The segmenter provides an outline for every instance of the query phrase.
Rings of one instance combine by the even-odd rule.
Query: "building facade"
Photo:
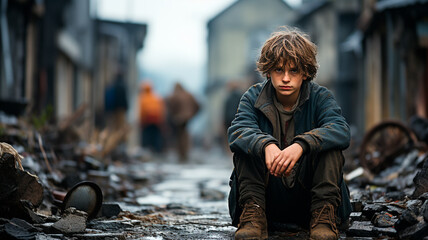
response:
[[[219,138],[225,134],[225,128],[222,124],[224,102],[227,93],[226,89],[228,82],[235,81],[243,91],[252,84],[261,80],[261,78],[257,72],[255,63],[262,45],[272,32],[281,26],[288,25],[295,20],[295,12],[288,4],[281,0],[267,0],[263,1],[255,0],[238,0],[208,22],[208,51],[207,82],[206,90],[208,106],[206,107],[208,116],[208,123],[209,129],[208,133],[210,137]]]

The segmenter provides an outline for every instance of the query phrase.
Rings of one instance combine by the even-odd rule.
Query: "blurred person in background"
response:
[[[127,92],[123,73],[119,70],[112,82],[106,88],[104,94],[104,104],[106,116],[105,115],[106,122],[106,126],[100,134],[100,142],[103,147],[101,154],[102,159],[108,154],[115,153],[114,155],[125,152],[125,143],[129,129],[129,126],[126,120],[126,113],[128,109],[128,105]]]
[[[142,147],[146,147],[150,150],[156,153],[162,153],[164,146],[164,142],[162,130],[164,124],[165,118],[165,108],[163,99],[154,92],[150,83],[148,82],[143,82],[140,88],[139,101],[139,118],[141,130],[141,143]]]
[[[268,79],[263,82],[254,85],[242,96],[237,113],[228,132],[228,138],[233,155],[234,170],[229,198],[229,208],[233,225],[238,226],[234,239],[268,239],[268,225],[275,222],[296,224],[310,229],[310,239],[339,239],[338,223],[346,223],[351,211],[348,189],[343,179],[344,157],[342,151],[350,145],[350,128],[332,94],[328,89],[313,82],[318,69],[318,64],[316,59],[317,49],[316,45],[310,41],[308,36],[297,29],[286,28],[275,33],[264,43],[257,64],[258,71]]]
[[[106,120],[107,129],[111,132],[116,131],[122,128],[126,125],[126,112],[128,109],[127,91],[123,77],[123,75],[120,71],[116,76],[113,81],[105,90],[104,99],[105,107],[105,111],[107,115]]]
[[[224,141],[227,146],[227,151],[229,151],[229,148],[227,140],[227,129],[230,127],[231,123],[235,117],[242,94],[242,92],[237,81],[230,81],[227,85],[227,94],[226,99],[224,103],[223,110],[223,124],[224,130],[226,134],[223,136],[226,136],[224,140]]]
[[[194,97],[189,92],[185,90],[181,84],[177,82],[174,87],[173,93],[166,99],[169,120],[173,133],[173,145],[175,149],[178,154],[180,162],[184,162],[188,160],[188,154],[191,142],[190,141],[190,137],[187,128],[188,123],[198,112],[200,107],[198,103]]]

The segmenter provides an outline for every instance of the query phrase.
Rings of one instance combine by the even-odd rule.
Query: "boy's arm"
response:
[[[304,151],[322,151],[334,149],[338,149],[342,150],[347,148],[350,143],[350,129],[348,124],[342,114],[341,110],[333,96],[329,90],[325,89],[322,93],[318,94],[318,98],[315,106],[315,120],[318,127],[299,135],[294,138],[293,142],[297,143],[303,147]],[[306,148],[310,148],[305,150],[305,143],[307,143]]]
[[[255,96],[256,94],[250,90],[256,90],[253,88],[246,92],[241,99],[239,105],[237,113],[231,125],[228,130],[228,139],[230,148],[232,152],[240,152],[245,154],[249,154],[255,157],[264,158],[264,150],[267,145],[271,143],[278,144],[277,140],[272,136],[266,133],[261,131],[258,122],[258,118],[260,113],[257,113],[258,110],[254,107],[254,103],[255,99],[250,98],[251,95]]]

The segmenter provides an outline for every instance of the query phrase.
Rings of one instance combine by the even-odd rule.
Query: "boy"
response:
[[[233,224],[238,226],[234,239],[267,239],[267,222],[287,222],[309,227],[311,239],[338,239],[339,233],[336,224],[347,219],[350,212],[349,194],[342,178],[342,168],[345,161],[341,151],[347,148],[350,142],[350,130],[334,98],[329,90],[313,82],[318,66],[316,59],[316,47],[307,36],[296,29],[285,29],[272,34],[262,47],[261,54],[257,62],[257,69],[267,80],[251,87],[242,97],[234,120],[228,131],[229,144],[233,153],[234,171],[231,178],[231,193],[229,197],[229,208]]]

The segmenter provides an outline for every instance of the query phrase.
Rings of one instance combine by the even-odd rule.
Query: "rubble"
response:
[[[0,168],[0,217],[11,218],[16,217],[28,220],[32,217],[28,214],[31,209],[39,207],[43,199],[43,187],[39,181],[38,177],[26,171],[23,171],[20,158],[21,158],[11,146],[5,143],[0,143]],[[16,168],[18,164],[20,168]]]
[[[88,215],[86,212],[81,211],[77,210],[74,208],[70,208],[66,209],[60,220],[54,223],[51,227],[61,233],[65,234],[80,233],[85,231],[86,227],[86,223]]]
[[[105,218],[117,217],[122,211],[122,210],[119,204],[117,203],[103,203],[97,217],[107,217]]]
[[[38,132],[13,119],[6,118],[8,123],[0,122],[0,142],[7,141],[9,151],[0,155],[0,239],[108,239],[231,239],[236,229],[231,224],[227,209],[228,177],[232,167],[225,166],[219,175],[217,159],[208,162],[215,165],[182,165],[172,164],[166,160],[155,162],[152,156],[140,151],[135,155],[117,159],[114,147],[116,138],[110,141],[108,149],[93,143],[84,143],[73,130],[73,124],[80,115],[79,110],[75,115],[62,122],[58,127],[45,126],[49,131]],[[422,239],[428,235],[428,150],[417,143],[402,149],[391,158],[375,167],[375,171],[357,164],[344,174],[349,187],[353,209],[348,230],[341,232],[341,239]],[[269,225],[270,239],[308,239],[308,230],[292,224]],[[94,186],[74,194],[77,188],[89,182]],[[73,194],[77,200],[71,205],[67,203]],[[97,189],[102,192],[101,199],[96,195]],[[206,153],[202,153],[203,159],[207,158]]]

